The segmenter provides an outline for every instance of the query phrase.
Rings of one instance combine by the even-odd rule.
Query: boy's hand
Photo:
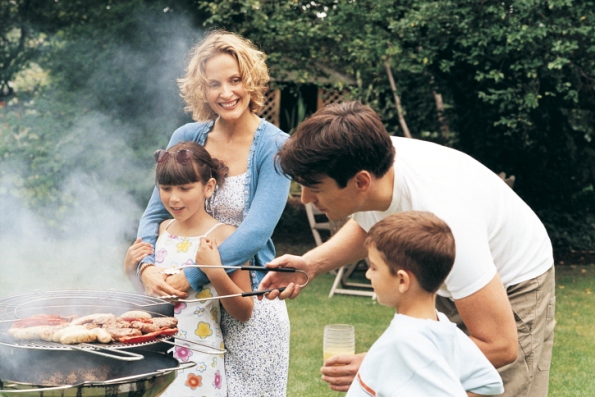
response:
[[[142,242],[140,236],[127,250],[124,262],[124,269],[126,274],[136,274],[138,263],[148,255],[153,254],[153,248],[150,243]]]
[[[336,391],[347,392],[359,369],[366,353],[362,353],[355,355],[339,355],[329,358],[321,369],[322,374],[322,380],[328,383],[330,388]]]

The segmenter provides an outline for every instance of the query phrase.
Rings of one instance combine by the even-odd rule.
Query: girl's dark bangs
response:
[[[180,185],[198,182],[200,179],[191,162],[185,166],[178,164],[172,165],[168,162],[162,166],[158,166],[156,172],[156,183],[160,185]]]

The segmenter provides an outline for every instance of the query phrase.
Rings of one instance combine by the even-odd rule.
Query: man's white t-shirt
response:
[[[501,378],[497,371],[475,344],[442,313],[438,313],[439,321],[420,319],[398,314],[395,315],[389,327],[368,351],[346,397],[398,397],[402,396],[431,397],[443,396],[466,397],[466,390],[482,395],[494,395],[503,393],[504,389]]]
[[[456,256],[454,267],[438,292],[439,295],[454,299],[464,298],[480,290],[498,273],[505,288],[536,277],[546,272],[553,264],[553,253],[551,243],[544,226],[532,210],[505,182],[489,169],[465,153],[436,144],[415,139],[392,137],[396,152],[394,167],[394,186],[392,202],[387,211],[357,212],[351,216],[366,232],[378,221],[393,213],[412,210],[431,212],[445,221],[450,227],[455,238]]]

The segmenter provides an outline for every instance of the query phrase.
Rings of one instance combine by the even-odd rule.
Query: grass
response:
[[[325,274],[317,278],[302,292],[298,298],[287,303],[291,326],[290,368],[289,375],[288,396],[337,396],[345,394],[331,391],[325,382],[321,380],[320,368],[323,363],[322,343],[323,329],[326,324],[341,323],[348,323],[354,326],[356,337],[356,353],[365,352],[382,333],[389,323],[394,313],[390,308],[385,307],[368,297],[359,297],[338,295],[328,298],[334,276],[330,274]]]
[[[355,326],[357,353],[366,351],[387,327],[394,312],[367,297],[336,295],[328,299],[334,275],[325,274],[312,281],[297,299],[287,302],[291,325],[291,350],[288,393],[288,397],[337,397],[345,394],[331,391],[320,378],[320,368],[322,364],[322,336],[324,325],[332,323],[348,323]],[[595,363],[595,265],[568,265],[556,266],[557,297],[555,338],[550,380],[550,397],[595,396],[595,379],[592,374]],[[49,284],[17,272],[22,263],[15,267],[7,261],[0,265],[0,297],[26,293],[33,289],[60,289]],[[112,288],[119,289],[128,282],[120,273],[120,262],[110,256],[109,263],[113,262],[113,268],[107,281],[97,278],[84,277],[79,279],[78,288],[103,289],[109,280]],[[303,236],[295,235],[291,238],[284,238],[276,241],[278,254],[288,253],[300,255],[313,247],[310,235]],[[46,278],[52,269],[40,258],[39,263],[49,268],[43,274]],[[27,288],[18,285],[17,280],[28,281]],[[61,280],[69,275],[62,272],[58,276]],[[94,268],[89,265],[87,271]]]
[[[354,325],[356,330],[356,349],[357,353],[366,351],[376,339],[387,327],[394,312],[367,297],[345,296],[336,295],[328,298],[334,276],[325,274],[312,281],[296,300],[287,302],[291,325],[291,349],[288,396],[293,397],[304,396],[315,397],[340,396],[345,394],[331,391],[325,382],[320,379],[320,368],[322,364],[322,336],[324,325],[332,323],[348,323]],[[556,266],[556,291],[557,299],[555,340],[550,375],[549,397],[562,397],[595,396],[595,379],[592,374],[595,363],[595,264]],[[312,246],[301,244],[289,245],[277,244],[278,253],[302,254]]]
[[[592,375],[595,362],[595,264],[583,266],[556,266],[556,293],[557,297],[556,312],[556,323],[554,347],[550,378],[550,396],[554,397],[587,396],[595,396],[595,380]]]

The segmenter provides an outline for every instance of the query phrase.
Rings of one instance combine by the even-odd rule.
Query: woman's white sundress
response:
[[[192,361],[198,363],[195,367],[178,371],[178,375],[162,396],[169,397],[227,397],[227,385],[224,364],[224,356],[203,353],[180,346],[175,346],[172,350],[175,358],[182,362]],[[178,337],[190,340],[205,345],[220,349],[224,348],[222,332],[220,327],[221,315],[220,300],[216,299],[210,301],[182,303],[175,304],[174,311],[175,316],[178,320]],[[158,238],[156,244],[156,266],[167,268],[181,268],[187,265],[194,265],[200,238],[205,237],[213,230],[223,223],[218,223],[202,236],[190,237],[183,237],[170,234],[166,229]],[[188,289],[188,299],[213,297],[218,295],[210,282],[199,291]],[[192,346],[188,343],[176,340],[177,345]],[[166,226],[169,227],[174,219]]]
[[[289,351],[290,325],[285,302],[280,300],[255,299],[252,317],[246,323],[241,323],[228,314],[223,308],[222,312],[221,325],[227,351],[225,355],[225,366],[228,385],[228,397],[286,397],[286,392],[289,364]],[[212,211],[211,215],[220,222],[238,227],[243,220],[244,203],[244,185],[246,173],[226,178],[225,182],[208,203],[206,211]]]

